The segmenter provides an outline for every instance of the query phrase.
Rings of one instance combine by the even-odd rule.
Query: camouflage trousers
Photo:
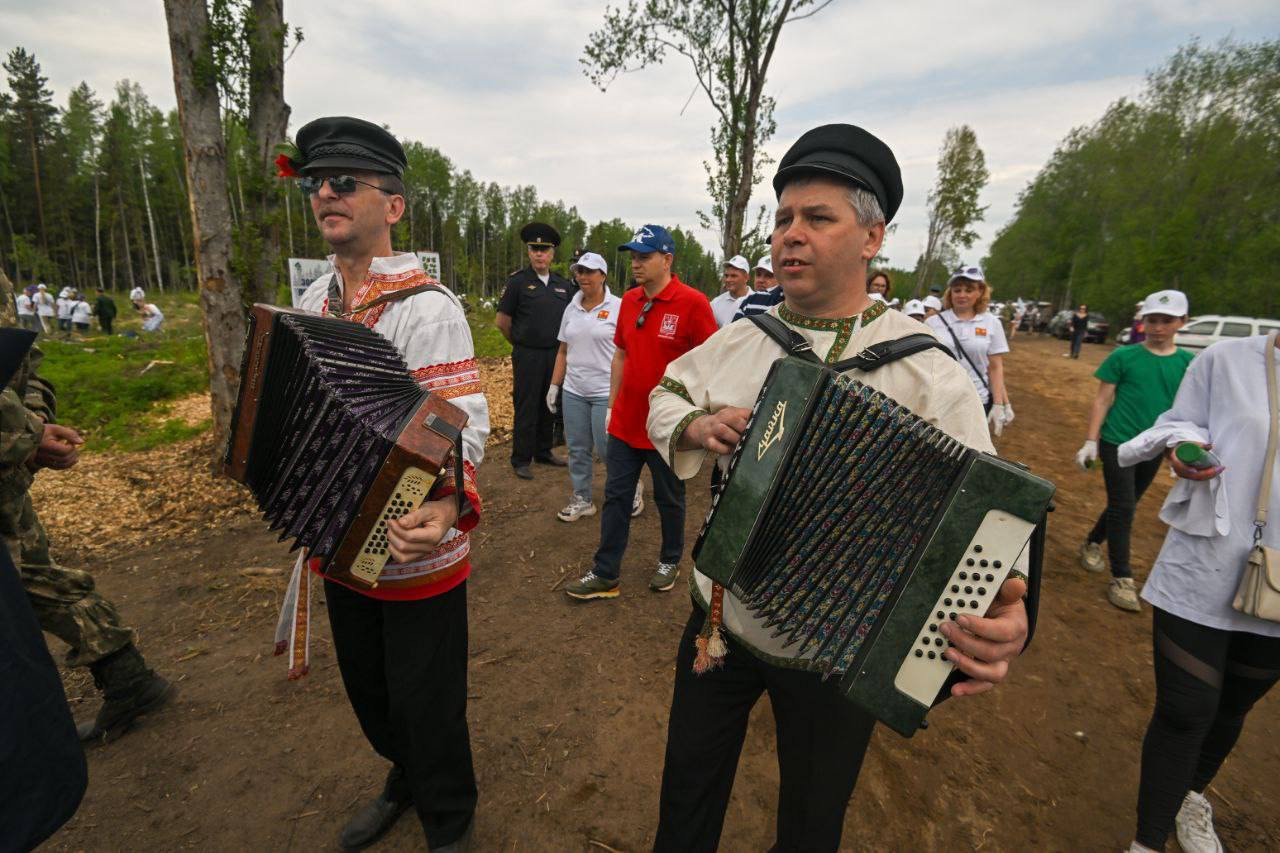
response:
[[[34,509],[29,494],[24,494],[17,512],[0,513],[0,534],[4,537],[14,563],[19,569],[23,585],[42,628],[65,642],[69,647],[66,659],[67,667],[87,666],[133,643],[134,631],[123,624],[114,605],[96,592],[94,578],[90,573],[60,566],[51,559],[46,533]]]

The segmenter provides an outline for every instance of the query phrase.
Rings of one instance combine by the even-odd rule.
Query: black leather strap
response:
[[[828,365],[839,373],[854,368],[868,372],[905,357],[931,349],[938,349],[954,359],[953,354],[930,333],[916,333],[897,339],[881,342],[870,346],[850,358]],[[789,354],[816,363],[822,363],[808,341],[772,314],[755,314],[745,318],[757,326]]]
[[[429,414],[424,423],[426,427],[451,441],[454,445],[453,454],[455,486],[455,494],[459,520],[470,505],[465,493],[464,481],[462,431],[433,414]]]
[[[968,353],[959,340],[951,326],[939,312],[937,316],[951,336],[959,353],[972,369],[987,390],[990,400],[994,403],[994,396],[992,393],[987,379],[977,367]]]

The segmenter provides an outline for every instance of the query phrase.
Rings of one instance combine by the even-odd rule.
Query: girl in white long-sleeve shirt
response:
[[[1141,595],[1153,606],[1153,641],[1157,696],[1143,747],[1135,850],[1161,850],[1175,822],[1180,846],[1191,851],[1221,851],[1204,791],[1235,744],[1248,711],[1280,678],[1280,624],[1236,612],[1231,605],[1253,541],[1260,477],[1271,477],[1269,523],[1262,531],[1263,545],[1280,547],[1280,465],[1264,471],[1269,425],[1266,359],[1280,360],[1280,351],[1267,336],[1221,342],[1207,349],[1189,365],[1172,407],[1150,428],[1119,448],[1119,463],[1131,465],[1165,451],[1183,440],[1211,444],[1223,467],[1200,471],[1170,459],[1180,478],[1161,511],[1161,518],[1171,527]]]

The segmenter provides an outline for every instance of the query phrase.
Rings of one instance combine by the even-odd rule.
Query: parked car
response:
[[[1177,346],[1190,350],[1199,351],[1221,340],[1265,334],[1280,328],[1280,320],[1255,318],[1239,316],[1204,315],[1193,318],[1180,330],[1175,335],[1175,342]]]
[[[1096,312],[1089,312],[1085,338],[1085,342],[1102,343],[1106,341],[1109,330],[1109,324],[1104,314]],[[1066,340],[1071,339],[1071,317],[1075,312],[1070,309],[1057,312],[1049,322],[1048,332],[1055,337]]]

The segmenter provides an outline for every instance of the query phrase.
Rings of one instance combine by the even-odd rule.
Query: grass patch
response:
[[[113,294],[121,313],[115,325],[117,334],[110,337],[95,333],[67,341],[45,335],[38,343],[45,355],[39,372],[56,386],[59,422],[83,431],[88,442],[86,450],[145,450],[198,435],[208,428],[208,422],[192,425],[179,418],[171,418],[166,403],[208,390],[206,348],[197,293],[188,292],[173,294],[155,294],[149,298],[166,314],[162,331],[133,338],[123,337],[119,332],[140,332],[141,322],[123,294]],[[493,325],[494,313],[477,307],[468,317],[478,357],[508,356],[512,348]]]

